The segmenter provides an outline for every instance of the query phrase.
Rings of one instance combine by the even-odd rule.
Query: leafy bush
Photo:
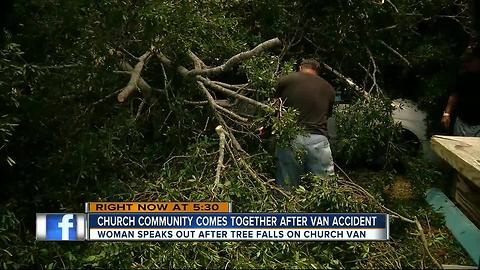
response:
[[[392,112],[393,108],[389,99],[374,97],[370,97],[370,99],[360,99],[343,109],[335,109],[335,115],[337,128],[338,144],[336,148],[337,157],[349,165],[374,165],[380,159],[384,159],[386,165],[391,164],[397,157],[398,151],[395,142],[401,131],[399,123],[395,123],[392,117]]]

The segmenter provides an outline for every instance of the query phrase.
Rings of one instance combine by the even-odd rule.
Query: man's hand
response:
[[[442,126],[446,129],[448,129],[450,127],[451,121],[450,115],[445,115],[445,113],[442,117],[441,122]]]

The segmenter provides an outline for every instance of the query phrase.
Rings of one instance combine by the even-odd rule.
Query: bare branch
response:
[[[258,90],[250,88],[246,87],[250,84],[247,83],[243,84],[228,84],[223,82],[217,81],[211,81],[214,83],[225,88],[239,91],[242,90],[250,91],[251,92],[255,92]]]
[[[141,103],[138,108],[137,114],[136,115],[135,120],[138,120],[142,112],[144,107],[146,104],[147,103],[146,98],[143,98]]]
[[[220,178],[221,172],[224,166],[223,164],[224,156],[225,144],[226,140],[225,136],[225,132],[222,126],[220,125],[215,129],[220,138],[219,147],[219,158],[217,164],[215,180],[213,190],[220,182]]]
[[[111,93],[99,100],[93,103],[92,102],[92,106],[96,106],[98,104],[103,102],[112,97],[121,91],[122,90],[117,90]]]
[[[251,104],[268,110],[269,106],[250,98],[244,96],[236,92],[226,88],[216,83],[211,81],[207,78],[197,75],[193,77],[198,81],[202,82],[204,85],[208,86],[214,90],[230,96],[244,101]],[[254,49],[248,52],[243,53],[241,53],[231,58],[241,59],[237,61],[240,61],[252,57],[265,49],[257,49],[260,48],[269,47],[273,43],[275,44],[276,40],[280,42],[277,38],[265,42],[261,44]],[[157,52],[156,55],[157,57],[163,64],[173,68],[173,62],[169,59],[161,52]],[[189,75],[189,71],[183,66],[177,66],[176,69],[183,77]],[[196,57],[191,58],[194,62],[196,67],[199,67],[199,62],[196,63]],[[253,50],[253,55],[251,54]]]
[[[134,91],[137,89],[140,76],[146,61],[147,61],[152,54],[152,52],[148,51],[139,58],[139,62],[137,63],[132,71],[131,77],[130,80],[127,85],[122,89],[117,98],[119,102],[124,102],[129,95]]]
[[[345,81],[350,87],[354,88],[354,89],[365,97],[368,98],[369,94],[355,83],[354,84],[353,80],[348,77],[347,77],[331,67],[327,64],[322,62],[321,64],[328,70],[335,74],[338,77]]]
[[[269,106],[265,104],[244,96],[236,92],[221,86],[211,81],[207,78],[201,76],[197,76],[197,79],[214,90],[230,96],[244,101],[248,103],[264,109],[268,109],[270,107]]]
[[[157,52],[156,55],[158,59],[159,59],[161,63],[171,68],[173,68],[173,62],[169,59],[161,52]],[[176,67],[177,72],[179,72],[182,76],[186,76],[189,70],[182,66],[177,66],[179,67]]]
[[[195,69],[203,69],[207,68],[206,64],[195,54],[190,50],[188,50],[188,55],[192,60],[195,63],[193,64],[197,63],[199,64],[196,64]]]
[[[396,28],[397,28],[398,25],[394,24],[396,25],[393,25],[385,27],[375,30],[377,32],[383,31],[386,30],[390,30]]]
[[[374,58],[373,55],[368,47],[366,47],[367,52],[372,63],[373,67],[373,72],[371,76],[372,80],[372,87],[371,85],[369,92],[368,90],[369,95],[373,89],[375,89],[377,93],[383,95],[383,93],[377,83],[376,79],[376,75],[378,71],[376,63]]]
[[[138,86],[142,91],[144,94],[148,96],[153,89],[154,91],[154,88],[152,87],[140,76],[138,80]],[[134,69],[129,63],[123,60],[119,63],[120,68],[121,68],[125,71],[116,71],[116,73],[119,73],[132,75],[132,73]]]
[[[253,57],[259,54],[265,50],[273,47],[281,45],[281,41],[277,38],[275,38],[264,42],[258,45],[253,49],[249,51],[242,52],[234,56],[229,59],[223,64],[219,66],[213,68],[205,69],[198,69],[196,68],[187,72],[187,75],[191,76],[200,75],[211,75],[220,73],[228,70],[242,61]]]
[[[242,122],[246,122],[249,120],[246,118],[242,117],[235,113],[221,106],[216,103],[215,104],[215,108],[216,108],[237,120]]]
[[[194,101],[184,100],[183,102],[190,105],[207,105],[208,103],[208,101]]]
[[[219,114],[217,110],[215,101],[203,83],[199,81],[197,81],[197,83],[200,89],[204,94],[207,98],[209,104],[213,110],[216,117],[220,124],[224,126],[228,126],[227,125],[225,121],[221,115]],[[238,151],[244,152],[244,151],[238,142],[235,137],[231,132],[226,132],[227,135],[231,140],[233,144]]]
[[[43,69],[48,69],[46,70],[53,69],[63,69],[79,67],[82,65],[80,64],[63,64],[65,65],[60,65],[44,66],[30,65],[34,68]]]
[[[249,120],[245,118],[240,116],[233,112],[221,106],[220,104],[230,104],[224,100],[222,101],[224,102],[215,101],[213,104],[213,110],[217,109],[219,110],[228,116],[229,116],[238,121],[245,122]],[[195,68],[199,68],[201,67],[203,62],[197,57],[194,53],[190,52],[190,55],[194,64]],[[197,78],[201,76],[195,76]]]
[[[385,41],[380,40],[380,43],[383,45],[392,52],[396,55],[402,60],[409,66],[411,65],[409,61],[402,55],[396,50],[384,42]]]
[[[121,51],[125,53],[133,59],[138,61],[140,60],[139,57],[137,57],[125,49],[124,48],[120,48]]]
[[[399,11],[397,7],[389,0],[386,0],[394,9],[396,12],[397,13],[399,13]]]
[[[216,101],[216,105],[217,103],[218,105],[223,107],[226,108],[232,107],[232,104],[228,101],[230,100],[224,99],[217,99]]]
[[[416,216],[415,218],[415,223],[419,232],[421,240],[423,244],[424,248],[428,255],[431,259],[438,269],[443,269],[442,265],[434,258],[429,249],[427,241],[424,233],[423,228],[417,218]]]

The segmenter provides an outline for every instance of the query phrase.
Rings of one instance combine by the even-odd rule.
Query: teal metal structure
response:
[[[437,188],[430,188],[426,194],[426,200],[432,207],[435,211],[441,213],[445,218],[446,225],[474,262],[478,267],[480,264],[480,229],[475,226],[455,205],[444,193]]]

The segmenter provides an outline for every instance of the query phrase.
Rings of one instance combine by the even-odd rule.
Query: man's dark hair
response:
[[[314,59],[303,59],[300,64],[300,66],[302,66],[313,69],[314,70],[318,73],[320,69],[320,63]]]

